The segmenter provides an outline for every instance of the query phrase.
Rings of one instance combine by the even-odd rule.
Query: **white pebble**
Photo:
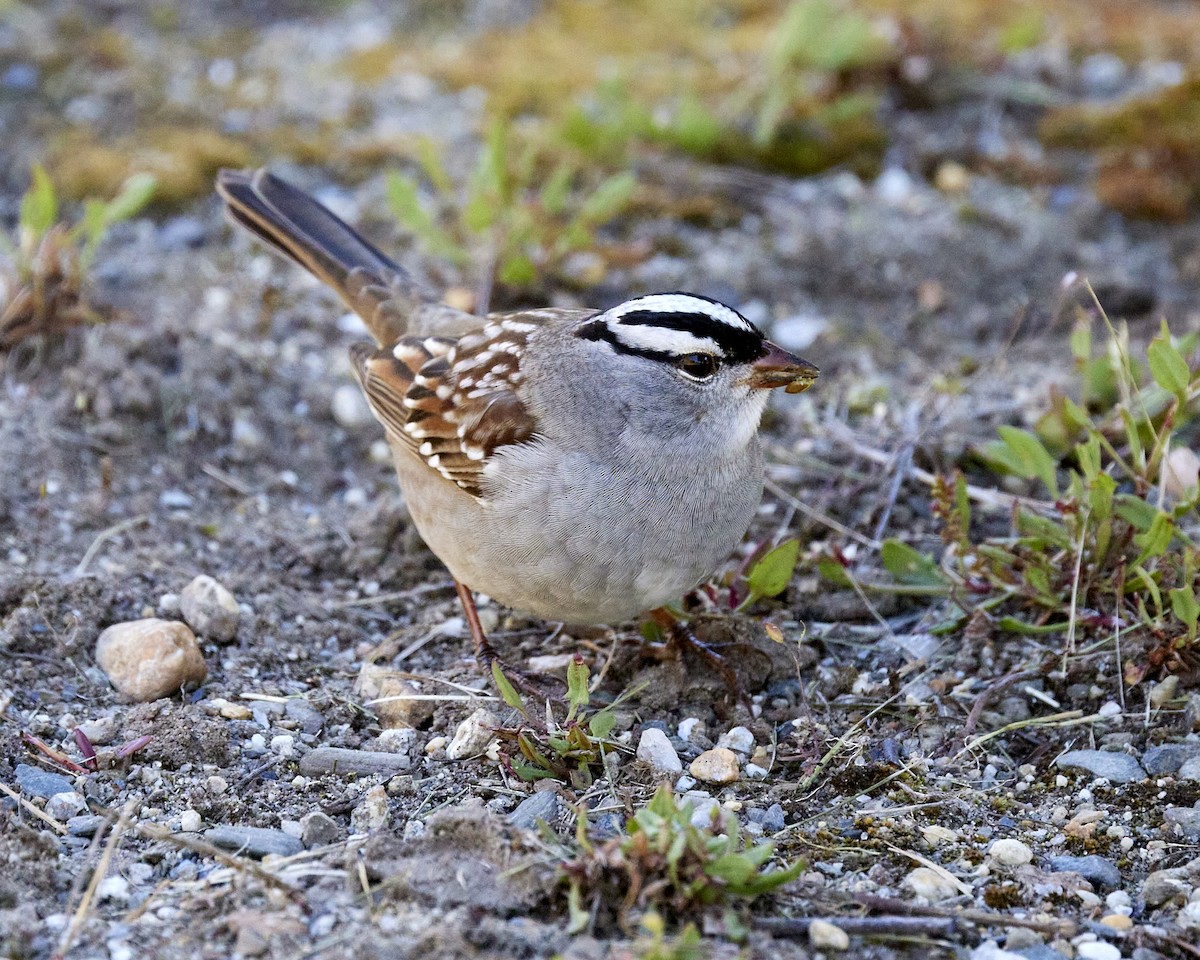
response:
[[[1091,941],[1078,944],[1076,948],[1077,957],[1081,960],[1121,960],[1121,952],[1119,948],[1112,944],[1100,941]]]
[[[739,754],[746,756],[753,752],[755,744],[754,734],[745,726],[735,726],[728,731],[719,738],[717,746],[729,749]]]
[[[682,763],[676,751],[663,731],[654,727],[649,727],[642,731],[637,748],[637,758],[646,763],[656,771],[665,774],[676,775],[682,772]]]
[[[850,943],[848,934],[837,925],[821,919],[814,919],[809,922],[808,935],[810,944],[816,949],[843,951],[848,949]]]
[[[479,708],[458,725],[452,740],[446,750],[446,757],[451,760],[463,759],[484,753],[500,725],[498,719],[485,708]]]
[[[180,593],[179,604],[183,617],[196,632],[219,642],[227,642],[234,639],[241,613],[240,607],[232,593],[210,576],[198,575]]]
[[[202,819],[199,813],[192,809],[187,809],[180,815],[180,831],[186,833],[194,833],[200,831],[202,824]]]
[[[994,842],[988,852],[988,858],[998,865],[1006,867],[1016,867],[1028,864],[1032,861],[1033,854],[1030,848],[1021,841],[1011,838],[1004,838]]]

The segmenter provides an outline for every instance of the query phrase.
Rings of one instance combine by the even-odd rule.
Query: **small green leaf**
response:
[[[32,166],[31,183],[21,202],[19,216],[20,226],[30,234],[36,243],[56,221],[58,213],[58,200],[53,183],[44,168],[40,164]]]
[[[543,209],[552,216],[558,216],[565,211],[570,192],[573,175],[573,170],[570,164],[564,162],[558,164],[539,192],[538,196]]]
[[[1147,357],[1152,377],[1159,386],[1173,394],[1181,400],[1185,400],[1190,382],[1190,372],[1187,362],[1170,341],[1169,334],[1164,333],[1154,339],[1150,344],[1147,351]]]
[[[589,733],[593,738],[601,740],[605,739],[610,735],[616,724],[616,715],[610,710],[605,709],[597,712],[590,719],[588,725]]]
[[[817,562],[817,570],[819,575],[834,586],[848,589],[853,587],[853,582],[844,566],[836,560],[830,557],[822,557]]]
[[[567,667],[567,699],[569,706],[567,718],[568,723],[574,719],[580,709],[587,706],[589,699],[588,681],[589,675],[588,666],[577,657]]]
[[[126,179],[117,195],[105,205],[105,226],[107,227],[126,220],[136,215],[152,200],[158,186],[157,179],[150,173],[135,173]]]
[[[493,680],[505,703],[511,707],[519,711],[522,715],[526,715],[526,708],[520,695],[512,684],[504,674],[498,662],[493,661],[491,668]]]
[[[1008,463],[1016,466],[1016,472],[1022,477],[1041,480],[1053,497],[1058,498],[1058,487],[1055,462],[1040,440],[1032,432],[1016,427],[1003,425],[998,428],[998,432],[1012,456]]]
[[[1070,338],[1070,348],[1073,356],[1078,364],[1086,363],[1091,357],[1092,347],[1091,320],[1089,316],[1081,313],[1074,326]]]
[[[1193,588],[1189,585],[1184,587],[1174,588],[1168,591],[1172,610],[1176,617],[1188,627],[1190,637],[1196,634],[1197,622],[1200,618],[1200,604],[1197,600]]]
[[[608,177],[589,195],[580,208],[578,216],[581,221],[595,225],[601,225],[621,214],[627,206],[637,186],[637,179],[632,172],[624,172]]]
[[[1024,635],[1047,635],[1065,631],[1069,629],[1069,622],[1063,622],[1038,625],[1030,624],[1011,616],[1006,616],[999,619],[996,625],[1002,631]]]
[[[908,585],[939,586],[944,584],[944,580],[936,563],[931,557],[919,552],[907,544],[895,539],[887,539],[881,547],[881,561],[885,567],[899,583]]]
[[[729,884],[736,887],[745,883],[756,873],[756,866],[745,854],[736,853],[724,855],[705,866],[705,873],[714,878],[723,880]]]
[[[517,253],[506,258],[500,265],[497,271],[497,278],[504,284],[515,287],[525,287],[530,285],[536,280],[537,274],[536,267],[530,258],[522,253]]]
[[[1148,531],[1160,512],[1154,505],[1135,495],[1126,493],[1119,493],[1114,496],[1114,511],[1117,516],[1129,523],[1136,529],[1143,532]]]
[[[780,544],[761,557],[748,572],[747,579],[751,596],[755,598],[773,597],[778,595],[786,589],[790,581],[799,557],[800,544],[797,539],[789,539]]]
[[[1171,516],[1158,510],[1149,529],[1143,533],[1135,534],[1134,543],[1142,552],[1135,564],[1144,564],[1148,559],[1161,556],[1166,550],[1174,536],[1175,525]]]

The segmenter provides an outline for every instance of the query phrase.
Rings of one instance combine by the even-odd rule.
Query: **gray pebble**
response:
[[[14,774],[22,792],[28,795],[48,798],[59,794],[72,792],[74,787],[71,781],[64,776],[41,769],[27,764],[22,763],[17,765]]]
[[[562,806],[559,797],[552,791],[538,791],[523,800],[508,817],[509,822],[516,826],[528,829],[536,829],[538,819],[554,827],[561,816]]]
[[[411,760],[407,755],[377,751],[368,751],[331,747],[318,747],[305,754],[299,762],[300,772],[307,776],[317,776],[330,773],[345,775],[353,774],[368,775],[377,774],[390,777],[408,770],[411,766]]]
[[[320,731],[324,724],[324,716],[306,700],[302,698],[293,697],[288,699],[285,708],[286,716],[300,723],[302,732],[309,734],[314,734]]]
[[[301,818],[301,840],[306,848],[322,846],[333,843],[340,839],[343,832],[337,822],[321,811],[313,811]]]
[[[1127,754],[1108,751],[1092,750],[1075,750],[1064,753],[1055,760],[1055,764],[1061,768],[1085,769],[1096,777],[1103,777],[1114,783],[1125,783],[1145,780],[1146,773],[1136,759]]]
[[[1200,745],[1180,744],[1168,744],[1149,748],[1145,751],[1142,760],[1142,765],[1150,776],[1160,776],[1173,774],[1177,772],[1189,758],[1200,753]]]
[[[765,832],[770,833],[775,833],[784,829],[785,825],[785,814],[783,808],[778,802],[770,806],[763,814],[759,822],[761,823]]]
[[[1154,908],[1173,900],[1186,901],[1192,888],[1188,882],[1185,869],[1179,868],[1169,868],[1150,873],[1142,885],[1142,898],[1147,907]]]
[[[166,250],[179,250],[197,248],[205,242],[206,236],[206,230],[204,224],[196,218],[188,216],[176,216],[166,221],[159,230],[157,238],[159,246]]]
[[[304,848],[301,840],[290,836],[282,831],[273,829],[229,826],[218,826],[204,831],[204,838],[216,846],[258,858],[271,854],[282,856],[290,856],[301,852]]]
[[[1164,821],[1171,833],[1177,831],[1185,838],[1189,840],[1200,840],[1200,808],[1193,808],[1173,807],[1164,811]]]
[[[1059,872],[1073,872],[1082,876],[1096,887],[1107,889],[1117,888],[1121,881],[1119,870],[1113,863],[1098,855],[1072,856],[1063,855],[1049,858],[1049,863],[1052,870]]]
[[[1045,944],[1038,944],[1015,952],[1028,960],[1068,960],[1063,954],[1056,950]]]
[[[1200,781],[1200,756],[1193,756],[1182,763],[1177,772],[1177,776],[1182,780]]]
[[[94,835],[104,821],[105,817],[98,815],[85,814],[72,817],[66,821],[65,825],[69,834],[78,837],[90,837]]]

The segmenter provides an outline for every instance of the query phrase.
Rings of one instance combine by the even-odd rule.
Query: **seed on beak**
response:
[[[752,388],[769,389],[783,387],[785,392],[790,394],[801,393],[811,386],[819,374],[818,368],[806,360],[784,350],[770,341],[764,341],[764,354],[753,365],[747,382]]]

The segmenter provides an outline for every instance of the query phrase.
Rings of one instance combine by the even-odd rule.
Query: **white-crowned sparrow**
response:
[[[217,186],[233,220],[331,286],[364,321],[379,345],[352,347],[353,366],[375,416],[384,426],[408,509],[423,539],[450,571],[459,589],[480,655],[492,657],[475,615],[470,589],[544,619],[580,624],[619,622],[678,599],[710,576],[743,538],[762,495],[763,463],[757,434],[769,387],[800,393],[819,373],[812,364],[777,347],[734,309],[704,297],[676,292],[637,297],[605,311],[545,308],[473,317],[420,294],[409,275],[313,198],[265,171],[220,173]]]

